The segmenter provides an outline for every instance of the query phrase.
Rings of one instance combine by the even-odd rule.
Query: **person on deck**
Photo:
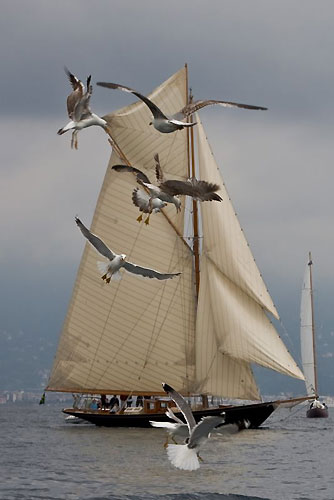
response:
[[[119,407],[119,401],[118,399],[115,395],[111,397],[109,403],[110,411],[114,412],[118,411]]]

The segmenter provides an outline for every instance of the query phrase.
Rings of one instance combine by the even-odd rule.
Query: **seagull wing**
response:
[[[267,110],[267,108],[265,107],[256,106],[245,104],[226,101],[214,100],[199,100],[185,106],[180,112],[186,117],[207,106],[212,105],[220,105],[226,107],[235,107],[252,110]]]
[[[159,182],[160,183],[161,183],[165,180],[163,171],[161,167],[160,161],[158,153],[157,152],[154,156],[155,164],[156,177]]]
[[[186,122],[180,121],[174,118],[172,118],[168,120],[172,124],[184,127],[193,127],[198,122]]]
[[[165,383],[162,384],[164,390],[173,400],[177,406],[184,416],[188,426],[190,432],[196,426],[196,422],[191,409],[187,402],[182,395],[173,389],[172,387]]]
[[[184,424],[184,422],[175,415],[171,408],[168,408],[166,412],[165,411],[166,416],[172,420],[177,423],[185,425]]]
[[[150,421],[149,422],[153,428],[154,427],[165,428],[169,430],[175,430],[178,424],[171,422],[170,422]],[[182,425],[186,425],[182,422],[181,421]]]
[[[169,273],[164,274],[150,268],[145,268],[132,263],[126,260],[122,267],[127,271],[134,274],[149,278],[155,278],[159,280],[164,280],[173,278],[176,276],[180,275],[181,273]]]
[[[160,189],[165,192],[173,196],[178,195],[187,195],[199,199],[203,201],[222,201],[222,199],[215,191],[219,190],[219,185],[200,180],[194,179],[185,181],[175,180],[167,180],[160,184]]]
[[[112,89],[117,89],[134,94],[135,95],[145,103],[149,108],[153,115],[155,119],[163,119],[167,120],[168,119],[160,109],[149,99],[145,96],[134,90],[128,87],[118,84],[106,82],[97,82],[96,84],[99,86]]]
[[[225,421],[223,417],[215,416],[210,416],[206,417],[203,417],[199,423],[194,427],[190,436],[188,447],[193,448],[200,445],[201,441],[207,439],[209,435],[216,426],[221,424]]]
[[[134,167],[125,165],[114,165],[113,164],[112,169],[118,172],[131,172],[137,175],[137,180],[141,180],[142,182],[150,184],[150,181],[148,177],[140,170]]]
[[[136,187],[133,191],[132,196],[132,200],[134,205],[138,207],[140,210],[146,213],[149,212],[149,203],[150,197],[143,191]]]
[[[67,99],[67,110],[69,118],[73,119],[74,110],[78,102],[81,100],[85,90],[83,83],[65,67],[65,71],[71,84],[73,90]]]
[[[64,67],[65,73],[66,73],[71,84],[72,88],[74,91],[80,89],[81,89],[82,92],[84,92],[84,86],[82,82],[73,74],[69,71],[69,70],[66,66]]]
[[[111,261],[112,260],[113,260],[116,255],[107,246],[101,239],[89,231],[84,225],[78,217],[75,217],[75,221],[84,236],[95,249],[102,255]]]
[[[76,121],[79,121],[88,117],[91,116],[91,110],[89,106],[90,99],[92,94],[93,87],[90,83],[91,79],[90,75],[87,79],[87,89],[85,93],[77,103],[76,103],[73,114]]]

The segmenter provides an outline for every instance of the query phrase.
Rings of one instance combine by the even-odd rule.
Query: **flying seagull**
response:
[[[108,262],[98,262],[98,268],[103,274],[102,279],[109,283],[111,279],[120,280],[121,276],[120,270],[123,268],[127,272],[149,278],[155,278],[159,280],[164,280],[172,278],[181,274],[182,273],[175,273],[163,274],[153,269],[141,267],[126,260],[126,255],[124,254],[117,255],[110,249],[107,246],[101,239],[89,231],[84,225],[78,217],[75,217],[75,221],[84,236],[95,249],[102,255],[108,259]]]
[[[172,117],[180,119],[184,119],[190,116],[197,111],[207,106],[212,105],[219,105],[225,107],[236,107],[251,110],[266,110],[269,108],[257,106],[245,104],[226,101],[216,100],[197,100],[189,103],[185,106],[177,113]]]
[[[169,407],[165,413],[168,418],[174,422],[164,421],[149,421],[153,428],[154,427],[162,428],[166,429],[168,433],[164,447],[167,448],[169,435],[176,445],[177,443],[175,438],[179,438],[185,441],[189,436],[189,429],[188,425],[178,418]]]
[[[96,82],[99,86],[112,89],[118,89],[133,94],[143,101],[147,105],[151,112],[153,116],[153,120],[149,124],[154,126],[159,132],[164,133],[169,133],[173,132],[177,130],[181,130],[186,127],[192,127],[197,123],[187,123],[179,120],[174,117],[169,117],[162,112],[158,106],[145,96],[134,90],[130,88],[123,85],[113,83],[105,82]]]
[[[73,90],[67,99],[67,109],[70,122],[62,128],[57,131],[58,135],[61,135],[70,130],[72,130],[71,148],[78,149],[78,140],[77,135],[79,130],[94,125],[101,126],[106,132],[107,123],[104,119],[93,113],[90,108],[89,104],[92,93],[91,77],[90,75],[87,79],[86,89],[81,81],[65,67],[65,71],[71,84]]]
[[[134,205],[138,207],[141,212],[149,214],[145,221],[146,226],[149,222],[150,214],[160,212],[162,208],[166,207],[167,203],[163,201],[158,198],[151,199],[149,195],[144,191],[143,191],[138,188],[134,188],[132,195],[132,200]],[[140,214],[136,221],[141,222],[144,214]]]
[[[186,420],[189,431],[189,437],[186,443],[181,445],[175,444],[168,444],[167,449],[168,458],[175,467],[185,470],[195,470],[200,467],[198,457],[198,453],[201,446],[208,438],[210,434],[216,426],[220,425],[225,421],[224,416],[213,416],[203,417],[197,425],[190,407],[181,394],[180,394],[167,384],[163,383],[163,389],[174,401]]]
[[[183,195],[187,195],[199,201],[222,201],[222,199],[215,191],[219,190],[219,185],[202,180],[197,180],[196,178],[192,178],[185,181],[175,180],[165,180],[163,172],[160,164],[159,155],[155,154],[154,158],[156,163],[156,176],[159,182],[159,189],[170,196]]]
[[[189,426],[185,423],[175,415],[171,408],[168,408],[165,414],[173,422],[167,421],[149,421],[152,427],[162,428],[166,429],[167,433],[167,437],[164,445],[165,449],[168,445],[169,435],[176,445],[177,443],[175,438],[178,438],[185,442],[189,436]],[[249,420],[244,419],[234,423],[224,424],[219,425],[212,430],[212,434],[218,434],[226,436],[228,435],[232,435],[244,429],[249,428],[251,424]],[[224,416],[224,413],[220,414]]]
[[[181,210],[181,200],[175,196],[167,193],[163,191],[160,187],[150,183],[149,179],[144,172],[134,167],[125,165],[115,165],[111,168],[118,172],[130,172],[136,174],[136,179],[138,183],[146,188],[149,193],[149,199],[147,209],[148,216],[144,223],[149,224],[149,219],[151,214],[156,207],[161,205],[160,202],[167,203],[172,203],[175,205],[177,212]],[[136,206],[138,204],[134,202],[133,197],[132,199]],[[161,201],[159,202],[154,201],[157,199]]]

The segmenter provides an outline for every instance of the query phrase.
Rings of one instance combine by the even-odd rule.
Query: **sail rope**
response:
[[[144,362],[143,369],[144,369],[147,364],[149,357],[150,357],[157,340],[159,336],[167,315],[170,309],[170,303],[169,306],[157,333],[155,343],[153,338],[157,321],[158,316],[160,311],[161,305],[162,300],[167,283],[165,282],[163,287],[163,291],[161,295],[156,314],[154,324],[152,328],[152,334],[150,342],[147,350],[146,357]],[[175,250],[175,244],[177,247],[177,239],[175,239],[173,254],[174,254]],[[171,266],[171,262],[173,255],[171,255],[170,258],[169,269]],[[178,288],[182,279],[179,279],[177,285]]]
[[[136,322],[128,333],[124,338],[122,342],[115,351],[113,357],[109,360],[105,369],[102,373],[99,379],[99,383],[101,380],[109,369],[112,364],[114,363],[118,356],[121,351],[127,342],[138,325],[141,319],[141,317],[139,317]],[[146,312],[151,305],[151,302],[149,302],[145,309],[144,308],[141,312],[141,316],[144,316]],[[158,295],[154,291],[152,294],[152,299]]]
[[[291,407],[289,410],[290,410],[288,415],[283,417],[278,421],[280,422],[284,422],[293,417],[302,410],[305,411],[305,404],[300,405],[302,406],[298,405],[297,406],[293,412]]]
[[[285,338],[285,341],[289,343],[290,347],[290,350],[293,355],[293,358],[298,360],[301,366],[302,364],[301,356],[300,352],[298,352],[296,353],[295,345],[294,345],[290,336],[281,318],[279,319],[279,323],[283,331],[283,334]]]
[[[101,342],[105,332],[115,301],[118,295],[119,288],[121,283],[120,280],[117,284],[113,298],[110,304],[109,310],[104,323],[95,351],[95,353],[92,360],[91,361],[90,368],[87,374],[86,380],[86,384],[91,374],[92,368],[96,359],[96,357],[99,351]],[[140,234],[142,230],[142,225],[140,225],[137,232],[136,236],[133,241],[131,249],[129,253],[131,254],[136,244]],[[103,374],[100,378],[100,381],[103,376]]]
[[[171,305],[175,295],[171,295],[171,300],[158,331],[156,339],[154,342],[154,335],[158,317],[160,313],[161,304],[164,297],[164,291],[167,283],[164,283],[157,295],[156,291],[152,291],[152,300],[148,301],[146,308],[142,310],[140,315],[131,329],[118,347],[113,356],[108,362],[106,367],[100,376],[99,381],[101,381],[110,367],[115,361],[126,344],[141,320],[145,315],[146,311],[151,307],[153,300],[158,298],[159,301],[154,323],[152,330],[152,334],[151,338],[142,369],[139,374],[138,378],[139,380],[157,341],[162,328],[167,318],[172,305]],[[116,297],[115,297],[111,304],[108,316],[105,323],[101,336],[101,339],[107,326],[108,320]],[[175,235],[176,246],[178,246],[179,238]],[[139,236],[139,231],[133,244],[133,248]],[[183,280],[179,280],[176,290],[179,286],[179,283]],[[173,260],[173,252],[170,259]]]
[[[176,133],[173,134],[173,140],[171,142],[168,152],[167,157],[165,163],[165,165],[168,164],[168,161],[170,157],[171,152],[172,152],[177,135],[180,131],[177,130]]]
[[[142,368],[139,373],[138,380],[140,380],[141,376],[147,365],[152,354],[154,348],[156,344],[159,339],[161,332],[167,318],[172,307],[173,302],[175,298],[175,293],[171,298],[165,313],[162,319],[160,326],[156,332],[157,319],[160,314],[160,310],[165,290],[167,283],[164,283],[164,287],[163,287],[157,310],[154,323],[152,329],[151,336]],[[175,238],[175,241],[173,254],[178,247],[179,242],[178,238]],[[182,277],[177,283],[176,290],[183,286],[181,285],[182,281]],[[172,262],[173,255],[171,255],[170,259]],[[182,298],[182,292],[181,295]]]

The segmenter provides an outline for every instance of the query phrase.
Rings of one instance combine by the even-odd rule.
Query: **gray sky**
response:
[[[37,350],[42,343],[48,365],[54,353],[84,243],[73,222],[75,214],[90,222],[111,150],[101,129],[89,129],[79,133],[79,151],[71,151],[69,135],[57,136],[56,131],[67,122],[65,101],[70,89],[63,65],[83,79],[90,73],[93,79],[115,81],[148,93],[187,62],[189,66],[190,84],[196,98],[226,99],[269,107],[265,113],[228,109],[207,108],[200,113],[212,148],[251,248],[294,346],[293,352],[299,362],[298,332],[300,289],[308,251],[313,253],[319,345],[321,385],[330,374],[334,344],[333,294],[334,270],[332,258],[334,244],[332,195],[333,173],[334,68],[332,62],[334,43],[333,21],[334,5],[332,1],[280,0],[150,1],[90,1],[2,0],[0,22],[0,51],[2,64],[0,133],[2,139],[0,177],[1,243],[0,248],[1,294],[0,336],[3,354],[7,348],[13,353],[23,338],[29,338]],[[133,101],[128,94],[95,88],[91,107],[101,116]],[[30,362],[22,352],[22,362]]]

